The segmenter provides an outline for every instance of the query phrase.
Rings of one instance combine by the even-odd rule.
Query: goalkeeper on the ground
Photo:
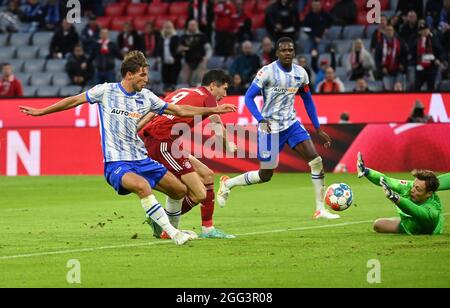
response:
[[[450,189],[450,173],[445,174],[438,177],[431,171],[425,170],[416,170],[412,171],[412,175],[417,179],[413,181],[399,180],[387,177],[383,174],[374,170],[365,167],[361,153],[358,153],[357,162],[358,177],[366,176],[373,183],[382,187],[388,199],[392,201],[397,207],[400,218],[381,218],[376,220],[374,224],[374,231],[381,233],[403,233],[412,235],[421,234],[442,234],[444,219],[442,213],[441,201],[435,192],[438,190],[443,190]]]

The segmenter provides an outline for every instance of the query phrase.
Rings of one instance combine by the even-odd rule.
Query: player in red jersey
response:
[[[226,234],[214,227],[213,222],[214,203],[215,199],[214,188],[214,172],[203,163],[186,151],[182,149],[178,143],[173,143],[180,137],[178,127],[184,128],[188,127],[192,129],[196,123],[194,119],[189,119],[176,116],[155,116],[151,113],[143,119],[139,126],[144,128],[142,134],[149,156],[161,163],[184,183],[187,187],[188,193],[184,199],[178,200],[167,198],[166,211],[172,224],[177,228],[181,215],[188,212],[196,205],[201,203],[202,231],[200,238],[234,238],[233,235]],[[164,100],[171,104],[209,107],[216,106],[221,99],[226,96],[230,78],[223,70],[211,70],[204,75],[201,88],[183,88],[169,94]],[[220,126],[218,135],[222,138],[224,146],[229,151],[236,152],[236,144],[227,141],[225,129],[219,116],[209,118],[212,123]],[[166,238],[166,234],[155,224],[148,220],[154,231],[154,236],[160,238]],[[203,116],[202,120],[207,119]]]

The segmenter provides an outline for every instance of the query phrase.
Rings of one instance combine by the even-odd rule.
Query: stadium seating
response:
[[[30,83],[31,85],[40,87],[41,86],[45,86],[50,85],[52,80],[53,76],[51,73],[43,72],[35,72],[31,74],[31,79]]]
[[[60,88],[59,95],[62,97],[64,97],[76,95],[82,92],[82,87],[73,85],[68,85],[70,86],[65,86]]]
[[[21,82],[24,87],[29,85],[31,74],[29,73],[19,72],[15,71],[14,74]]]
[[[47,97],[54,97],[59,95],[59,89],[58,87],[48,86],[41,86],[37,88],[37,94],[38,96]]]
[[[8,42],[9,35],[7,34],[0,34],[0,46],[6,46]]]
[[[167,15],[169,4],[164,2],[160,2],[158,3],[152,3],[148,6],[147,15],[150,16],[156,16]]]
[[[4,47],[0,47],[0,62],[5,62],[15,58],[16,52],[16,47],[12,46],[2,46]]]
[[[127,5],[126,11],[126,15],[129,16],[143,16],[145,15],[148,8],[148,5],[144,3],[131,3]]]
[[[62,87],[70,85],[71,81],[67,73],[63,72],[57,72],[59,73],[54,73],[53,76],[52,85]]]
[[[32,59],[36,59],[38,54],[39,47],[33,46],[28,46],[25,48],[17,48],[17,53],[16,57],[19,59],[27,60]]]
[[[33,46],[43,47],[47,49],[49,49],[50,44],[53,34],[52,32],[36,32],[33,36],[31,41]]]
[[[32,60],[27,60],[24,64],[23,68],[23,72],[31,73],[35,73],[44,72],[44,71],[46,60],[42,59],[30,59]]]
[[[37,88],[39,87],[35,86],[25,85],[22,81],[23,89],[24,96],[29,97],[31,97],[36,96]]]
[[[64,72],[65,70],[66,59],[51,59],[47,61],[46,66],[46,71],[49,72],[57,73],[58,72]]]

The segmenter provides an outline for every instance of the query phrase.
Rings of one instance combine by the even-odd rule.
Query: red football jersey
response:
[[[217,102],[215,99],[207,89],[203,87],[197,88],[183,88],[173,92],[163,99],[170,104],[187,105],[198,107],[217,107]],[[194,118],[188,118],[165,114],[161,116],[157,116],[146,125],[143,130],[143,136],[151,136],[155,139],[161,140],[176,139],[178,135],[172,136],[172,130],[173,126],[179,123],[187,123],[192,129],[194,125]]]

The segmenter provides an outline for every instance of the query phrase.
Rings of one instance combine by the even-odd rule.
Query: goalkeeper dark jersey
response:
[[[439,197],[434,193],[423,204],[416,204],[411,200],[410,193],[413,185],[413,181],[399,180],[385,176],[386,175],[370,169],[367,177],[370,181],[379,186],[380,186],[380,178],[384,177],[388,184],[394,191],[401,196],[397,205],[397,210],[401,220],[400,231],[409,234],[441,234],[443,231],[443,225],[444,219],[442,213],[441,203]]]

